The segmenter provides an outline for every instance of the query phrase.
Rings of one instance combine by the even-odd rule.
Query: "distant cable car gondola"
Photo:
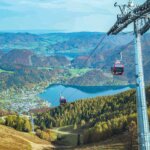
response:
[[[117,60],[114,65],[115,66],[111,67],[111,71],[113,75],[123,75],[124,71],[124,65],[122,64],[121,63],[119,60]]]
[[[60,105],[63,105],[67,103],[66,97],[65,99],[63,96],[60,96]]]
[[[117,76],[118,75],[123,75],[124,71],[124,65],[121,63],[122,59],[122,53],[120,53],[120,60],[117,60],[114,64],[112,68],[111,66],[111,70],[112,74]]]

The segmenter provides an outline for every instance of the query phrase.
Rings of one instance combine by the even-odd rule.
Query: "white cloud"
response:
[[[1,20],[0,29],[10,29],[14,28],[31,29],[56,29],[60,30],[65,29],[69,31],[81,31],[85,30],[89,31],[93,30],[102,31],[106,31],[116,19],[116,16],[119,11],[118,8],[114,8],[113,4],[114,4],[116,0],[0,0],[0,12],[1,10],[0,18]],[[129,1],[127,0],[117,0],[119,4],[120,3],[126,3]],[[140,0],[141,3],[142,0]]]

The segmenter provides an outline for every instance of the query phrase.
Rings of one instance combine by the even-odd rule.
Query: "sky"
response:
[[[45,30],[61,32],[71,32],[88,31],[92,31],[105,32],[109,30],[111,26],[116,22],[116,16],[120,9],[114,7],[114,3],[117,1],[118,3],[123,4],[128,2],[128,0],[0,0],[0,31],[24,30]],[[144,2],[146,0],[134,0],[139,4]]]

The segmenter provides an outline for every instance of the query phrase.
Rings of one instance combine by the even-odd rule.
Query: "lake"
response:
[[[72,102],[77,100],[79,99],[90,98],[98,96],[104,96],[113,95],[126,91],[135,87],[134,85],[116,86],[74,86],[56,85],[52,85],[48,87],[43,93],[39,94],[39,97],[44,100],[45,100],[52,104],[51,105],[53,108],[53,106],[57,106],[59,105],[59,101],[60,95],[64,96],[67,100],[68,102]]]

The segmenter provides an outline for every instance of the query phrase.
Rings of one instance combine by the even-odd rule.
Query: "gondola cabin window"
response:
[[[117,60],[114,65],[115,66],[111,67],[111,71],[113,75],[123,75],[124,71],[124,65],[118,60]]]

